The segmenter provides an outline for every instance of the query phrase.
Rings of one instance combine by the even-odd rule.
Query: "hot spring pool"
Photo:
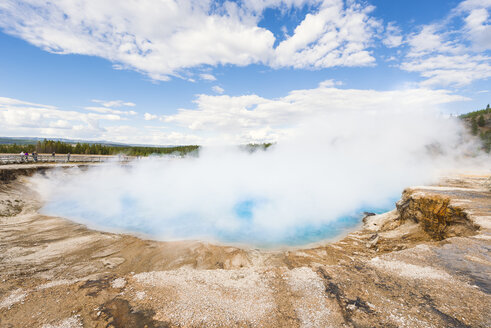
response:
[[[335,238],[343,235],[360,224],[364,212],[382,213],[392,209],[396,198],[387,201],[385,207],[364,207],[347,214],[323,223],[311,224],[303,224],[301,219],[296,220],[295,226],[276,229],[263,228],[255,222],[255,210],[267,201],[259,199],[247,199],[236,203],[233,207],[229,219],[235,223],[230,226],[215,223],[205,218],[200,218],[200,213],[182,213],[174,217],[165,216],[165,207],[162,208],[162,217],[155,216],[152,210],[150,214],[138,200],[126,195],[119,200],[119,211],[100,211],[100,206],[93,207],[74,198],[66,197],[59,197],[48,202],[40,211],[44,214],[64,217],[93,228],[106,231],[142,234],[153,239],[162,240],[197,239],[232,244],[244,244],[262,248],[271,248],[281,246],[299,246]]]
[[[43,198],[44,205],[40,212],[47,215],[63,217],[99,230],[140,234],[156,240],[202,240],[230,244],[243,244],[263,248],[304,245],[342,236],[361,223],[363,212],[381,213],[393,209],[403,187],[409,184],[403,179],[394,179],[386,175],[383,181],[375,180],[376,176],[354,170],[348,174],[335,170],[325,170],[325,163],[313,162],[320,167],[318,172],[307,159],[299,158],[310,163],[307,168],[295,167],[293,162],[282,161],[280,166],[269,152],[262,155],[234,154],[202,156],[198,158],[169,159],[161,158],[138,161],[127,166],[111,164],[84,169],[54,170],[32,178],[31,183]]]

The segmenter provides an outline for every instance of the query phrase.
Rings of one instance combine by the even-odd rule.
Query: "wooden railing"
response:
[[[132,159],[133,157],[126,156],[120,155],[122,156],[96,155],[86,155],[72,154],[69,156],[66,154],[57,154],[54,156],[51,154],[38,154],[37,158],[32,156],[30,153],[27,157],[25,155],[15,154],[0,154],[0,165],[5,164],[38,163],[65,163],[70,162],[81,163],[99,163],[111,161],[127,161]]]

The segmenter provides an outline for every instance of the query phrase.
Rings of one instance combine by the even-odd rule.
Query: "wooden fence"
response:
[[[68,158],[68,154],[57,154],[54,156],[51,154],[38,154],[37,158],[32,156],[30,153],[27,157],[25,155],[15,154],[0,154],[0,165],[5,164],[38,163],[65,163],[69,162],[82,163],[99,163],[111,161],[127,161],[133,158],[128,156],[119,156],[97,155],[87,155],[71,154]]]

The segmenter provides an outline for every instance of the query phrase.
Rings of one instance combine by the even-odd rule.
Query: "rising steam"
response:
[[[266,151],[247,152],[235,147],[203,147],[198,157],[177,158],[165,157],[153,157],[132,162],[128,167],[114,163],[85,170],[55,171],[32,179],[47,202],[43,210],[47,214],[63,216],[98,228],[146,233],[157,239],[211,239],[227,242],[243,242],[258,245],[300,244],[333,236],[358,223],[363,210],[387,210],[394,207],[393,202],[407,186],[431,182],[445,170],[460,169],[472,161],[479,162],[476,152],[477,147],[468,141],[464,129],[456,119],[441,116],[430,110],[412,111],[383,110],[375,112],[363,112],[335,113],[300,124],[285,138]]]

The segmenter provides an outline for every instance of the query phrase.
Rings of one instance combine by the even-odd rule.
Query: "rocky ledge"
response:
[[[459,176],[443,178],[438,185],[407,188],[392,212],[367,216],[362,227],[339,241],[314,245],[300,249],[259,250],[196,242],[161,242],[141,239],[134,236],[95,231],[61,218],[44,216],[38,213],[40,206],[39,196],[29,188],[29,179],[18,172],[10,172],[0,186],[0,327],[355,327],[491,327],[491,257],[491,196],[489,176]]]

